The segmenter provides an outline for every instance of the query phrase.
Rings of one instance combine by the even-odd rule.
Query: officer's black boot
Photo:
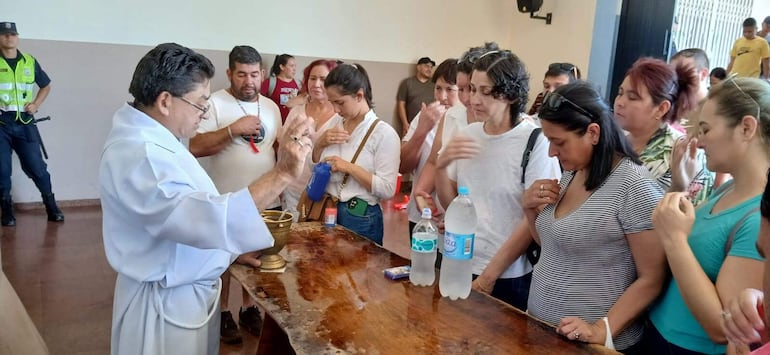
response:
[[[13,212],[13,203],[12,199],[10,195],[2,195],[0,198],[0,205],[2,212],[2,216],[0,219],[2,226],[16,226],[16,221]]]
[[[42,195],[43,200],[46,210],[48,217],[48,221],[60,222],[64,221],[64,216],[62,212],[58,207],[55,200],[54,194],[48,194],[46,195]]]

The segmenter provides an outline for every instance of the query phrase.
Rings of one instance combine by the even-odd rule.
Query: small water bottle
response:
[[[437,253],[437,248],[438,230],[432,220],[432,213],[430,208],[423,208],[421,219],[416,225],[413,230],[411,248],[411,269],[409,278],[412,284],[419,286],[431,286],[435,280],[435,269],[434,265]]]
[[[315,166],[311,177],[306,188],[308,198],[316,202],[321,200],[331,176],[331,166],[325,162],[321,162]]]
[[[442,296],[455,300],[459,298],[465,299],[470,295],[472,279],[471,261],[473,253],[477,216],[475,208],[468,195],[469,191],[467,187],[461,185],[458,189],[458,195],[447,208],[445,216],[445,231],[443,257],[440,272],[439,290]]]

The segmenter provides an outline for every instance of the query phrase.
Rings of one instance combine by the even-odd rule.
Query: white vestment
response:
[[[233,193],[220,195],[209,177],[188,150],[169,130],[147,115],[127,104],[117,111],[113,119],[113,127],[105,144],[99,168],[100,189],[103,214],[103,235],[106,255],[110,264],[118,273],[114,298],[111,346],[112,354],[218,354],[219,340],[219,293],[221,289],[220,276],[238,254],[271,247],[274,241],[246,188]]]

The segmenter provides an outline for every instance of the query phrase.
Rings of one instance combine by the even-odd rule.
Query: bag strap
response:
[[[711,196],[715,198],[720,195],[724,193],[730,188],[731,188],[734,182],[732,179],[721,184],[717,189],[712,192]]]
[[[360,154],[373,131],[376,125],[382,120],[376,119],[370,126],[368,130],[362,140],[350,163],[354,165],[359,155]],[[341,197],[341,192],[347,181],[350,174],[345,174],[342,180],[339,190],[339,197]]]
[[[727,240],[725,244],[724,255],[726,259],[735,237],[739,229],[748,218],[752,215],[760,210],[760,207],[755,207],[747,212],[734,226],[731,230]]]
[[[526,170],[530,159],[530,157],[536,143],[538,137],[542,130],[543,129],[538,127],[534,129],[531,133],[525,150],[523,154],[521,165],[522,171],[521,180],[521,184],[524,185],[525,183]]]
[[[269,78],[268,94],[267,95],[268,97],[272,97],[273,94],[277,84],[276,78],[274,75],[270,75]]]

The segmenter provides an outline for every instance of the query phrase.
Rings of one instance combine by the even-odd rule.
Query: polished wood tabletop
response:
[[[618,354],[601,346],[569,341],[557,334],[554,329],[493,298],[473,291],[468,299],[452,301],[441,297],[438,287],[438,275],[433,287],[415,287],[406,279],[393,281],[384,277],[383,270],[390,267],[408,265],[408,260],[394,254],[342,227],[325,228],[319,222],[293,224],[285,249],[281,253],[288,263],[284,273],[261,272],[248,266],[235,264],[230,269],[233,275],[247,290],[266,314],[266,323],[276,324],[285,334],[291,347],[299,354],[355,353],[384,354]],[[266,328],[262,337],[270,337],[270,331]]]

